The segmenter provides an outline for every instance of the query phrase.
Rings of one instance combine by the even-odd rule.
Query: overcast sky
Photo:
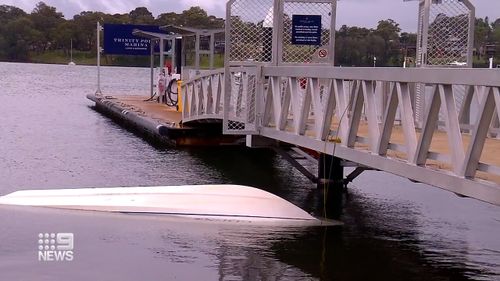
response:
[[[159,14],[172,11],[176,12],[180,12],[192,6],[200,6],[212,14],[220,17],[224,17],[225,6],[226,0],[115,0],[111,1],[107,0],[45,0],[44,2],[50,6],[54,6],[65,15],[66,19],[71,19],[73,15],[78,14],[82,11],[100,11],[108,13],[128,13],[136,7],[145,6],[152,12],[155,17]],[[338,5],[337,18],[337,28],[343,24],[370,27],[375,27],[379,20],[391,18],[400,24],[403,30],[412,32],[416,31],[417,21],[417,9],[418,1],[408,2],[403,2],[403,0],[341,0]],[[483,17],[488,16],[493,20],[500,18],[500,0],[470,0],[476,5],[476,17]],[[12,5],[21,8],[27,12],[31,12],[39,0],[0,0],[0,4]]]

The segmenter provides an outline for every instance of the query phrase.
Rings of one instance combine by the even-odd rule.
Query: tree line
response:
[[[336,32],[336,56],[335,60],[337,64],[345,66],[371,66],[374,64],[377,66],[401,66],[405,57],[415,57],[417,40],[417,35],[413,33],[401,32],[399,24],[392,20],[380,20],[375,30],[362,27],[349,27],[344,25]]]
[[[136,8],[128,13],[120,14],[107,14],[102,12],[84,11],[70,19],[65,19],[62,13],[54,7],[48,5],[40,1],[29,14],[16,6],[0,5],[0,61],[11,61],[30,62],[32,56],[56,50],[62,50],[68,52],[72,40],[74,50],[87,52],[95,56],[96,42],[96,22],[120,24],[134,24],[173,25],[203,28],[223,28],[225,19],[210,15],[200,7],[192,7],[179,13],[172,12],[162,13],[155,18],[147,8],[143,7]],[[371,66],[376,59],[376,66],[401,66],[405,57],[415,57],[417,36],[413,33],[401,32],[398,22],[388,19],[381,20],[375,28],[368,28],[343,25],[336,33],[336,45],[335,60],[336,64],[346,66]],[[496,58],[500,60],[500,18],[491,23],[488,18],[482,19],[478,18],[476,23],[474,47],[475,61],[479,63],[485,63],[492,45],[496,48]]]
[[[39,2],[30,14],[17,7],[6,5],[0,5],[0,60],[7,61],[30,61],[31,55],[56,50],[69,50],[72,41],[74,50],[96,52],[96,22],[115,24],[129,24],[174,25],[205,28],[221,28],[225,24],[223,19],[210,15],[200,7],[192,7],[178,14],[173,12],[164,13],[155,18],[146,7],[138,7],[126,14],[107,14],[102,12],[84,11],[68,20],[54,7],[48,5],[43,2]]]
[[[411,33],[401,32],[400,25],[393,20],[389,19],[379,21],[377,27],[373,29],[343,26],[336,32],[336,63],[348,66],[372,66],[376,58],[376,66],[401,66],[405,57],[411,58],[410,63],[415,63],[417,40],[417,34]],[[474,64],[477,66],[485,66],[488,59],[493,55],[498,64],[500,60],[500,18],[493,22],[490,22],[488,16],[484,19],[478,17],[475,22],[474,46]],[[436,50],[429,49],[431,52]],[[447,20],[453,20],[453,17]]]

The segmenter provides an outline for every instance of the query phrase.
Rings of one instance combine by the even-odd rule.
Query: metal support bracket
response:
[[[295,159],[289,154],[284,150],[279,147],[273,147],[271,148],[275,151],[301,173],[308,178],[311,182],[316,183],[318,183],[318,177],[317,177],[303,166]]]
[[[344,185],[347,186],[347,184],[351,182],[365,171],[368,170],[374,170],[374,169],[367,167],[357,167],[356,169],[347,176],[345,177],[344,181]]]

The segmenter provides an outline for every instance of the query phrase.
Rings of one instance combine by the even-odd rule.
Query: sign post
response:
[[[97,22],[97,44],[97,87],[96,94],[102,94],[100,86],[100,59],[102,48],[101,50],[100,41],[100,33],[102,30],[102,28],[99,22]]]

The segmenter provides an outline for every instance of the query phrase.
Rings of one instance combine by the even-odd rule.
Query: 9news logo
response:
[[[74,249],[74,233],[38,233],[38,261],[72,261],[74,257],[73,249]]]

